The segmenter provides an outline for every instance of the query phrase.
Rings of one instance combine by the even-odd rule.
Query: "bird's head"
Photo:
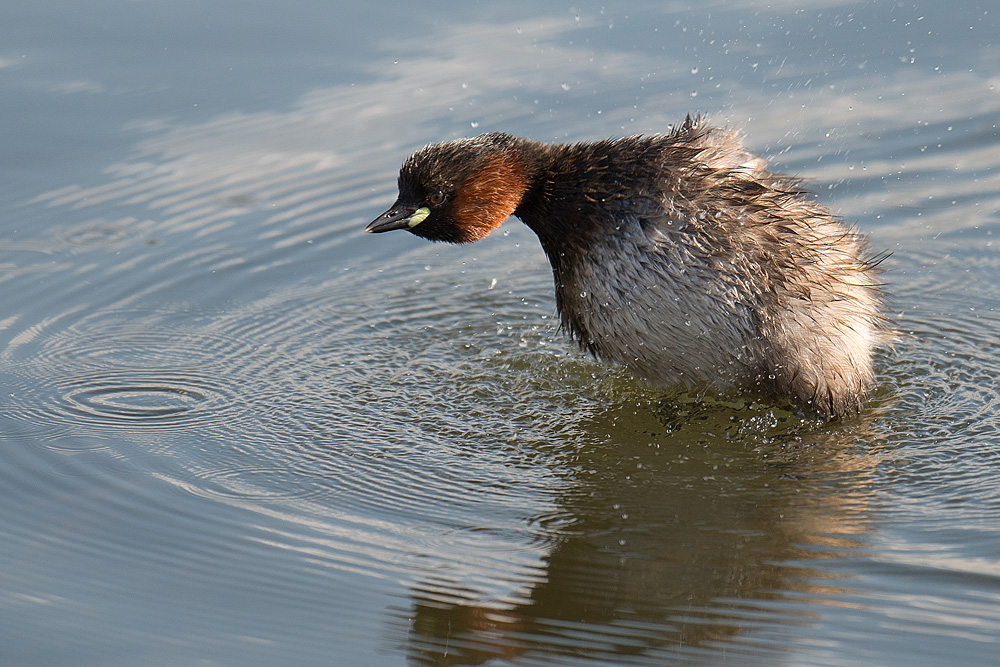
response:
[[[474,138],[457,140],[424,147],[405,161],[400,171],[398,181],[399,194],[394,204],[367,226],[366,231],[375,233],[403,229],[429,240],[456,243],[471,243],[486,236],[514,212],[527,188],[526,169],[514,137],[503,133],[487,133]]]

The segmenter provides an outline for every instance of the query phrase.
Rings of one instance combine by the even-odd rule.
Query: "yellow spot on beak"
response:
[[[424,221],[430,214],[430,209],[426,207],[420,207],[410,217],[407,222],[408,227],[412,228]]]

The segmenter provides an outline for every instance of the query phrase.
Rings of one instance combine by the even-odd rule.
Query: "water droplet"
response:
[[[570,90],[570,86],[566,83],[564,82],[561,84],[561,88],[565,91],[566,91]]]
[[[474,129],[479,127],[479,122],[475,121],[472,121],[470,124],[473,129]]]

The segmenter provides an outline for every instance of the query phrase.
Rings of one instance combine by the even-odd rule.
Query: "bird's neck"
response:
[[[574,153],[574,146],[542,143],[524,140],[518,151],[524,166],[525,190],[513,214],[523,221],[537,236],[555,268],[559,258],[568,252],[584,248],[600,223],[601,213],[597,203],[589,199],[581,181],[587,174],[581,170]]]

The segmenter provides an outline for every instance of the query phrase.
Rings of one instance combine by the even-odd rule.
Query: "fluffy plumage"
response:
[[[497,133],[425,147],[406,160],[399,174],[399,197],[391,209],[370,224],[367,231],[405,229],[430,240],[466,243],[481,239],[513,213],[536,233],[553,268],[558,308],[564,328],[587,350],[602,359],[624,364],[657,385],[747,389],[777,393],[831,416],[858,412],[872,383],[871,350],[889,338],[873,262],[862,237],[815,202],[795,179],[768,171],[764,161],[747,150],[733,132],[707,126],[690,117],[671,133],[574,144],[546,144]]]

